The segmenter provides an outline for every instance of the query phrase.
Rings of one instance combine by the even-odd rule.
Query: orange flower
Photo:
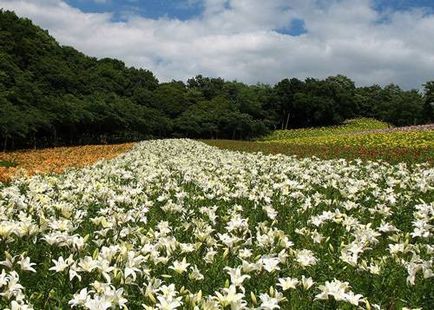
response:
[[[131,149],[134,143],[126,143],[128,144],[105,145],[92,145],[69,147],[63,147],[35,150],[28,150],[12,152],[0,153],[0,161],[16,163],[16,167],[0,167],[0,182],[6,182],[10,180],[19,173],[24,173],[28,175],[32,175],[38,173],[60,173],[66,169],[72,167],[82,167],[90,165],[101,159],[111,159]]]

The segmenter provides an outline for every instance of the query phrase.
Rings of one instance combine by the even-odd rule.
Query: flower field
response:
[[[89,167],[68,170],[62,174],[40,175],[19,178],[8,184],[0,185],[0,309],[117,309],[405,309],[431,309],[434,302],[433,275],[434,243],[434,168],[423,164],[414,165],[308,158],[227,151],[189,140],[144,141],[135,145],[130,151],[111,160],[100,161]]]
[[[354,146],[381,147],[422,148],[434,148],[434,130],[428,130],[426,131],[412,131],[404,132],[396,131],[390,132],[366,133],[334,135],[315,136],[278,140],[272,140],[272,142],[276,142],[299,145],[328,145],[336,147],[349,145]]]
[[[68,168],[75,167],[83,167],[92,164],[97,161],[103,159],[109,159],[115,157],[124,152],[130,149],[134,145],[131,143],[126,144],[108,145],[93,145],[70,147],[63,147],[35,150],[29,150],[13,152],[0,153],[0,182],[10,181],[14,176],[23,174],[28,175],[32,175],[38,173],[59,173]]]
[[[370,160],[380,161],[385,161],[389,163],[398,164],[403,162],[411,165],[417,163],[427,163],[434,166],[434,147],[415,147],[411,148],[407,147],[392,147],[388,145],[381,146],[357,145],[344,144],[340,145],[324,144],[299,144],[275,142],[242,141],[228,140],[203,140],[206,144],[228,150],[250,152],[260,152],[266,154],[276,154],[295,155],[299,157],[317,157],[323,159],[335,159],[344,158],[348,160],[352,160],[361,159],[365,161]]]
[[[269,135],[263,138],[263,140],[268,141],[276,141],[297,139],[317,137],[332,136],[343,135],[367,131],[384,130],[390,127],[387,123],[373,119],[367,118],[360,118],[356,119],[348,120],[342,125],[338,126],[333,126],[313,128],[308,128],[288,130],[275,130]]]
[[[421,149],[434,149],[434,126],[415,126],[400,128],[387,129],[388,124],[374,120],[364,118],[352,120],[341,126],[306,129],[284,130],[278,130],[263,139],[265,141],[297,145],[312,145],[337,147],[346,146],[374,148],[398,148]]]
[[[340,158],[351,160],[359,159],[366,160],[382,160],[392,163],[399,163],[404,162],[408,164],[421,163],[428,163],[434,166],[434,124],[427,125],[392,128],[386,123],[370,119],[362,118],[348,121],[340,126],[287,130],[277,130],[257,141],[209,140],[202,140],[207,144],[224,149],[240,151],[261,152],[268,154],[277,154],[296,155],[302,157],[316,156],[323,159]]]

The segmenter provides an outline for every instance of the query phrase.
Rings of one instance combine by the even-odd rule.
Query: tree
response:
[[[186,89],[185,85],[177,82],[172,82],[170,83],[164,83],[159,85],[153,94],[153,98],[151,106],[161,111],[165,114],[172,118],[176,117],[183,112],[188,108],[188,101],[186,98]]]
[[[289,127],[297,127],[297,124],[292,123],[292,126],[290,121],[296,118],[294,106],[294,98],[297,93],[302,93],[304,90],[305,84],[301,81],[295,78],[289,79],[285,79],[276,84],[274,88],[275,94],[275,99],[279,108],[280,112],[280,129],[288,129]]]
[[[332,91],[331,96],[336,106],[336,112],[335,119],[339,119],[339,123],[346,119],[353,118],[357,113],[357,108],[355,102],[355,85],[353,81],[347,77],[342,75],[338,75],[336,76],[327,78],[325,81],[330,84]]]
[[[7,149],[9,141],[14,139],[16,137],[23,137],[27,135],[28,129],[23,113],[19,109],[8,102],[4,97],[0,96],[0,134],[2,138],[4,152]]]
[[[430,81],[424,84],[424,102],[423,109],[424,121],[429,122],[434,122],[434,81]]]
[[[187,80],[187,87],[191,89],[197,89],[201,91],[206,100],[210,100],[222,94],[224,84],[224,80],[221,78],[212,78],[204,77],[201,75],[199,75],[194,78]]]

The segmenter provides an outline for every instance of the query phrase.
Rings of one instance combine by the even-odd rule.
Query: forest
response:
[[[344,120],[359,117],[371,117],[399,126],[434,122],[434,81],[428,81],[423,86],[423,90],[404,90],[396,85],[359,87],[348,77],[341,75],[333,76],[323,79],[308,78],[303,81],[295,78],[284,79],[274,85],[259,84],[253,85],[199,75],[185,81],[160,82],[151,71],[126,66],[122,61],[107,58],[99,59],[87,56],[71,47],[61,45],[46,31],[35,25],[28,19],[20,18],[10,11],[0,11],[0,143],[3,150],[22,148],[37,148],[51,146],[135,141],[153,138],[180,137],[216,139],[252,139],[263,135],[274,129],[300,128],[341,124]]]

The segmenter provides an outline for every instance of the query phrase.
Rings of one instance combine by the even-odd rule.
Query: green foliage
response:
[[[423,114],[424,99],[420,93],[415,90],[405,91],[401,90],[399,86],[391,84],[383,88],[376,86],[360,88],[356,92],[356,100],[361,115],[365,111],[364,116],[373,117],[393,124],[397,126],[416,125],[424,122],[424,112]]]
[[[423,112],[424,117],[426,122],[434,122],[434,81],[429,81],[431,82],[427,82],[424,86],[425,94]]]
[[[12,161],[8,161],[0,160],[0,167],[8,167],[6,168],[12,167],[16,167],[18,164],[16,162]]]
[[[4,149],[18,147],[23,147],[104,142],[123,140],[137,140],[153,135],[158,136],[161,131],[161,124],[167,123],[159,110],[142,103],[146,93],[154,91],[158,86],[158,81],[150,71],[127,68],[123,62],[112,59],[97,59],[85,56],[71,47],[62,47],[45,31],[33,25],[29,20],[18,18],[13,12],[0,12],[0,138]]]

